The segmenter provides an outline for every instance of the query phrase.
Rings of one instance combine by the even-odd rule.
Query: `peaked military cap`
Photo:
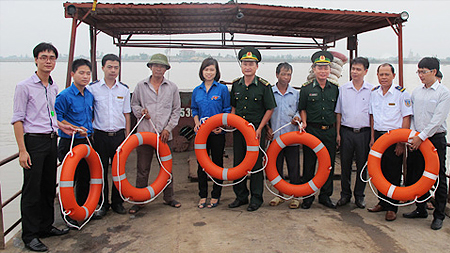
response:
[[[326,51],[318,51],[312,55],[311,60],[314,64],[321,65],[329,65],[333,59],[334,58],[332,54],[330,52]]]
[[[257,49],[253,47],[245,47],[241,49],[238,54],[238,57],[240,61],[253,61],[260,62],[261,60],[261,55],[258,49]]]

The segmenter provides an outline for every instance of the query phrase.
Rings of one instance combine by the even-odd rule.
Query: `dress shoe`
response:
[[[329,208],[336,209],[336,204],[333,203],[330,198],[327,198],[323,199],[319,199],[319,203]]]
[[[425,211],[426,212],[421,212],[416,209],[416,210],[413,211],[409,213],[404,213],[403,216],[405,218],[426,218],[428,217],[428,213]]]
[[[336,205],[339,206],[343,206],[349,203],[350,202],[350,198],[346,197],[341,197],[338,201]]]
[[[441,229],[443,224],[443,220],[441,219],[436,219],[438,218],[434,219],[433,220],[431,225],[431,229],[436,230],[437,230]]]
[[[355,205],[359,208],[363,209],[367,206],[366,205],[364,198],[356,198],[355,201]]]
[[[108,208],[104,206],[103,206],[97,211],[95,211],[94,216],[93,214],[92,219],[96,220],[101,219],[107,214]]]
[[[236,208],[243,205],[248,204],[248,200],[241,201],[237,199],[235,199],[232,203],[228,204],[228,207],[231,208]]]
[[[118,204],[113,204],[111,207],[113,211],[119,214],[126,214],[126,209],[124,208],[122,203]]]
[[[79,225],[77,221],[75,220],[74,220],[68,216],[66,216],[65,219],[66,219],[68,224],[66,225],[68,225],[70,229],[77,229],[75,228],[79,226]]]
[[[29,243],[25,243],[25,247],[31,250],[32,251],[43,252],[48,251],[48,247],[44,244],[37,238],[33,238]]]
[[[304,200],[301,205],[300,207],[303,209],[309,209],[311,206],[313,202],[313,201],[308,200]]]
[[[378,204],[377,205],[371,208],[366,209],[370,212],[379,212],[384,211],[384,207]]]
[[[252,203],[248,205],[247,210],[248,211],[250,212],[255,211],[258,209],[259,209],[260,205],[259,205]]]
[[[40,237],[43,238],[54,236],[60,236],[68,233],[69,232],[69,228],[59,229],[55,227],[51,226],[53,227],[47,232],[41,233]]]
[[[388,221],[393,221],[395,220],[397,216],[395,212],[393,211],[387,211],[385,216],[385,220]]]

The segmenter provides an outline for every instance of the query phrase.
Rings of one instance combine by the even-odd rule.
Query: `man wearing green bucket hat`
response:
[[[164,77],[165,72],[171,67],[166,56],[158,53],[153,55],[147,65],[150,69],[152,73],[151,77],[146,78],[138,83],[134,91],[132,98],[131,105],[133,113],[138,119],[145,115],[145,119],[138,125],[137,132],[151,132],[159,134],[161,142],[167,143],[171,149],[172,131],[178,123],[180,117],[181,105],[178,86]],[[147,188],[149,174],[155,149],[148,145],[141,145],[136,148],[137,152],[137,167],[136,188]],[[182,205],[173,198],[173,178],[172,181],[164,190],[164,204],[178,208]],[[131,214],[137,213],[143,205],[133,205],[129,212]]]

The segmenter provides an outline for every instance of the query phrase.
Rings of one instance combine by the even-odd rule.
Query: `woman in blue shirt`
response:
[[[195,124],[194,131],[197,132],[201,124],[201,119],[210,117],[222,113],[230,113],[231,109],[229,92],[227,86],[218,82],[220,78],[220,73],[217,60],[209,57],[202,62],[199,73],[199,77],[203,82],[193,90],[191,102],[192,115],[193,115]],[[223,167],[223,155],[225,144],[225,134],[220,128],[216,128],[209,136],[207,142],[207,148],[208,154],[210,154],[214,163],[220,167]],[[208,193],[208,187],[207,176],[200,165],[198,167],[198,183],[200,200],[197,207],[201,209],[206,206],[206,202]],[[222,187],[214,183],[210,203],[207,208],[213,208],[217,206],[220,199]],[[223,181],[221,180],[216,180],[220,185]]]

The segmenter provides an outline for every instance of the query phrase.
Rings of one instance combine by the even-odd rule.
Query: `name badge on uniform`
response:
[[[221,97],[219,96],[213,96],[212,95],[211,100],[217,100]]]
[[[309,96],[314,97],[314,96],[318,96],[318,94],[316,93],[310,93]]]
[[[405,105],[406,107],[410,107],[411,105],[411,100],[409,99],[405,99]]]
[[[117,99],[124,99],[124,97],[122,96],[117,96]]]
[[[395,106],[397,104],[393,103],[390,103],[387,105],[391,106]]]

